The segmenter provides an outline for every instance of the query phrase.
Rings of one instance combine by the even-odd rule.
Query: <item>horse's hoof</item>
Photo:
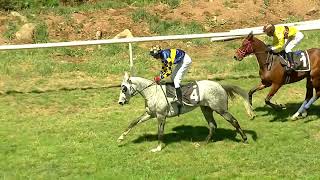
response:
[[[193,143],[192,143],[195,148],[199,148],[201,146],[200,143],[196,142],[195,142]],[[205,144],[207,144],[211,141],[209,140],[210,141],[205,141]]]
[[[251,113],[250,120],[254,120],[256,116],[257,115],[253,113],[252,115]]]
[[[308,114],[306,110],[304,112],[303,111],[301,115],[303,118],[307,117]]]
[[[291,120],[297,120],[299,118],[300,114],[301,113],[297,112],[291,117]]]
[[[123,135],[121,135],[117,140],[118,143],[121,143],[124,139]]]
[[[160,152],[162,150],[161,146],[157,146],[156,148],[150,150],[150,152]]]

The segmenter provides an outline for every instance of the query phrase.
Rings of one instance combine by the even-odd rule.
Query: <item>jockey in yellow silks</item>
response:
[[[269,50],[277,53],[283,50],[287,53],[288,60],[290,64],[290,68],[293,68],[294,66],[292,49],[298,44],[300,43],[304,36],[296,27],[280,26],[275,26],[271,24],[269,24],[265,26],[264,25],[263,30],[268,36],[273,37],[273,45],[271,46]]]

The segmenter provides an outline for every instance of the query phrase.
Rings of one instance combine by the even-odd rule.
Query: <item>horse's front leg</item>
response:
[[[252,106],[252,97],[254,93],[263,89],[266,88],[266,85],[265,85],[261,83],[259,85],[254,87],[250,90],[248,94],[249,98],[250,105]]]
[[[271,102],[272,97],[274,96],[281,86],[280,84],[272,84],[271,87],[271,89],[268,94],[266,98],[265,99],[265,103],[270,106],[274,109],[284,109],[285,107],[284,105],[280,104],[276,104]]]
[[[163,144],[163,140],[164,128],[166,120],[166,117],[164,116],[159,116],[157,117],[158,121],[158,146],[150,151],[153,152],[157,152],[161,151],[164,145]]]
[[[124,140],[125,136],[132,130],[132,128],[136,126],[136,125],[146,121],[150,119],[152,117],[146,112],[139,117],[131,122],[127,129],[119,136],[118,141],[118,142],[122,142],[120,141]]]

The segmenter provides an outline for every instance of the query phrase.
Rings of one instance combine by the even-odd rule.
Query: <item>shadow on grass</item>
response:
[[[10,90],[4,92],[0,92],[0,95],[4,95],[21,94],[38,94],[54,92],[72,91],[79,90],[84,90],[82,91],[91,90],[109,89],[112,88],[118,88],[121,86],[119,85],[108,85],[108,86],[90,87],[91,86],[81,87],[66,87],[55,89],[50,89],[44,90],[36,89],[28,91]]]
[[[279,110],[273,109],[269,106],[266,105],[262,107],[258,107],[254,109],[257,112],[264,112],[266,113],[259,116],[271,116],[274,118],[269,121],[272,122],[284,122],[291,121],[291,116],[294,115],[301,105],[303,103],[288,103],[286,104],[285,105],[286,109]],[[304,122],[306,123],[317,120],[320,118],[320,115],[319,111],[320,107],[319,105],[313,105],[309,108],[308,112],[308,116],[318,116],[319,118],[311,119],[310,119]],[[300,119],[298,120],[302,120],[304,119]]]
[[[197,142],[205,141],[206,138],[209,132],[208,128],[203,126],[189,126],[181,125],[183,126],[178,126],[172,129],[172,130],[176,132],[164,134],[164,143],[169,144],[176,142],[184,141]],[[213,135],[212,140],[213,142],[222,141],[226,139],[228,139],[236,142],[240,142],[243,140],[239,138],[236,138],[237,134],[238,134],[236,130],[220,128],[217,128],[214,134]],[[134,140],[132,141],[135,143],[141,143],[147,141],[157,141],[158,139],[158,135],[156,134],[146,134],[141,136]],[[257,134],[255,131],[249,130],[244,130],[244,131],[247,136],[250,135],[255,142],[257,139]]]

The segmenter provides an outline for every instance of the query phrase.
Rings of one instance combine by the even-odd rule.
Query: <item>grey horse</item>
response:
[[[156,118],[158,121],[158,146],[150,151],[154,152],[161,151],[163,147],[163,136],[165,123],[167,117],[173,117],[178,115],[178,109],[176,101],[171,98],[167,98],[165,94],[166,85],[157,85],[153,81],[139,77],[130,77],[126,72],[121,85],[121,89],[118,103],[121,105],[127,104],[132,96],[139,94],[145,99],[145,112],[139,117],[131,122],[127,129],[122,133],[118,139],[120,143],[125,137],[135,126],[152,118]],[[195,106],[188,106],[184,105],[181,109],[180,113],[183,114],[191,111],[200,106],[202,112],[209,126],[209,133],[206,139],[207,142],[209,142],[217,126],[213,116],[213,111],[216,112],[233,125],[240,134],[244,142],[247,143],[247,138],[234,116],[228,112],[228,96],[232,97],[236,94],[240,95],[244,100],[244,104],[248,115],[252,117],[254,116],[252,108],[249,102],[247,92],[237,86],[231,85],[221,85],[217,82],[206,80],[197,81],[199,89],[200,102]]]

